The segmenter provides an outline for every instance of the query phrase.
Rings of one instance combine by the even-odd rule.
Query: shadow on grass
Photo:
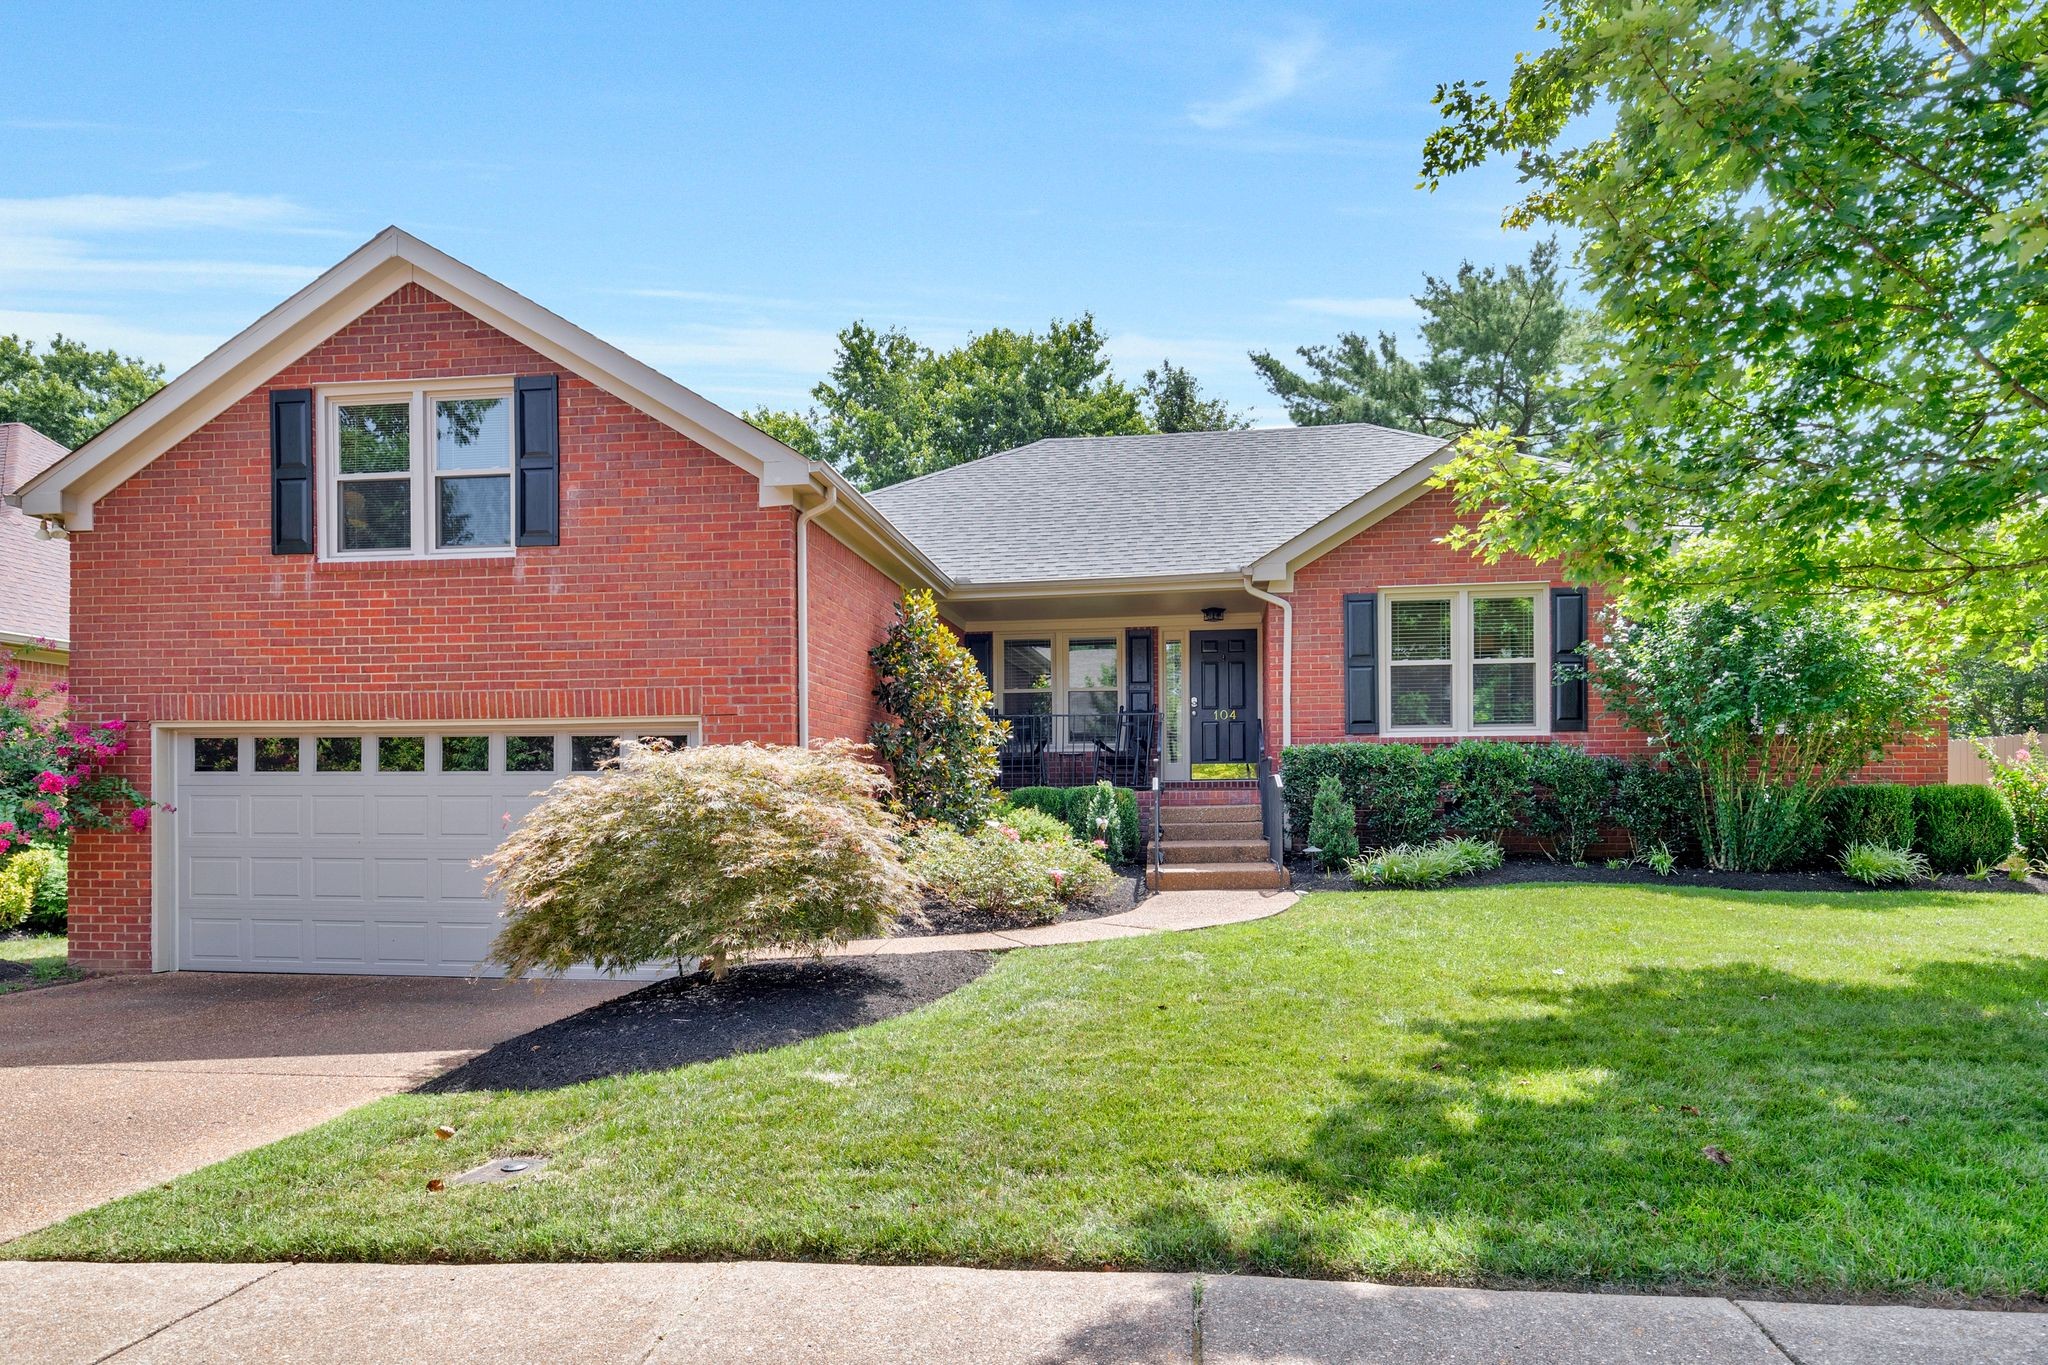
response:
[[[1487,1001],[1492,1018],[1411,1022],[1414,1048],[1342,1074],[1349,1097],[1323,1114],[1298,1150],[1268,1154],[1252,1178],[1284,1182],[1276,1213],[1249,1220],[1188,1197],[1151,1206],[1128,1225],[1149,1264],[1197,1268],[1494,1282],[1779,1287],[1817,1293],[2040,1299],[2048,1284],[2048,960],[1937,962],[1882,982],[1823,983],[1757,965],[1639,969],[1617,983],[1500,993]]]

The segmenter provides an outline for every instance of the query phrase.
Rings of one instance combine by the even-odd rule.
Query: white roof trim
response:
[[[1403,471],[1245,567],[1244,573],[1256,582],[1287,583],[1298,568],[1335,548],[1361,531],[1428,491],[1429,483],[1452,442],[1448,441]]]
[[[759,477],[767,503],[770,489],[810,484],[814,465],[773,438],[684,386],[501,284],[396,227],[389,227],[85,444],[26,482],[7,499],[32,515],[61,519],[72,530],[89,530],[94,504],[161,454],[406,283],[417,283]]]

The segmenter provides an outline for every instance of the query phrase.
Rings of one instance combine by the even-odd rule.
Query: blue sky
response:
[[[1430,194],[1413,188],[1435,83],[1465,76],[1502,82],[1517,50],[1535,46],[1536,0],[1450,0],[1432,5],[1069,7],[1057,4],[722,6],[233,6],[10,6],[11,95],[0,115],[0,332],[67,333],[184,367],[389,222],[403,226],[731,407],[797,406],[831,360],[835,332],[856,317],[946,344],[993,324],[1027,327],[1092,310],[1127,379],[1169,355],[1263,423],[1284,421],[1244,355],[1329,340],[1344,329],[1409,331],[1423,274],[1524,257],[1528,242],[1497,225],[1515,186],[1510,167],[1488,168]]]

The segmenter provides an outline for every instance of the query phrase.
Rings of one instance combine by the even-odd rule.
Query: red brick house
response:
[[[594,768],[619,736],[787,743],[862,737],[874,717],[868,656],[904,587],[930,588],[982,661],[1015,734],[1003,757],[1007,783],[1153,779],[1189,802],[1245,789],[1225,778],[1286,742],[1485,733],[1640,748],[1573,687],[1550,684],[1550,660],[1571,654],[1593,601],[1536,565],[1484,566],[1434,544],[1451,511],[1425,484],[1441,442],[1374,427],[1348,427],[1044,442],[864,497],[841,477],[570,323],[399,230],[390,228],[76,452],[21,483],[8,500],[71,538],[73,688],[81,708],[134,726],[133,777],[176,811],[143,834],[86,834],[72,852],[72,960],[86,967],[468,974],[496,931],[496,913],[473,866],[554,774]],[[1938,747],[1894,758],[1899,776],[1924,776]]]
[[[10,661],[29,682],[46,687],[66,679],[70,639],[69,610],[69,548],[63,538],[47,534],[40,522],[0,500],[0,664]],[[67,453],[65,447],[23,422],[0,423],[0,499],[16,490]]]

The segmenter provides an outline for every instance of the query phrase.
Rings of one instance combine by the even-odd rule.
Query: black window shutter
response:
[[[312,418],[314,394],[308,389],[270,391],[270,416],[272,519],[272,554],[313,554]]]
[[[519,377],[515,382],[515,424],[516,544],[520,546],[559,545],[559,455],[558,384],[556,375]]]
[[[1150,629],[1129,629],[1126,639],[1127,683],[1127,709],[1134,712],[1149,712],[1156,709],[1154,682],[1154,632]]]
[[[1552,588],[1550,595],[1553,661],[1553,695],[1552,728],[1557,731],[1585,731],[1588,727],[1588,686],[1585,674],[1587,630],[1586,590],[1582,587]],[[1572,676],[1559,678],[1560,669],[1569,670]]]
[[[994,686],[992,633],[984,632],[975,632],[962,635],[964,646],[973,659],[992,691]]]
[[[1377,594],[1351,594],[1344,598],[1344,663],[1346,732],[1352,734],[1375,734],[1379,732],[1377,708]]]

